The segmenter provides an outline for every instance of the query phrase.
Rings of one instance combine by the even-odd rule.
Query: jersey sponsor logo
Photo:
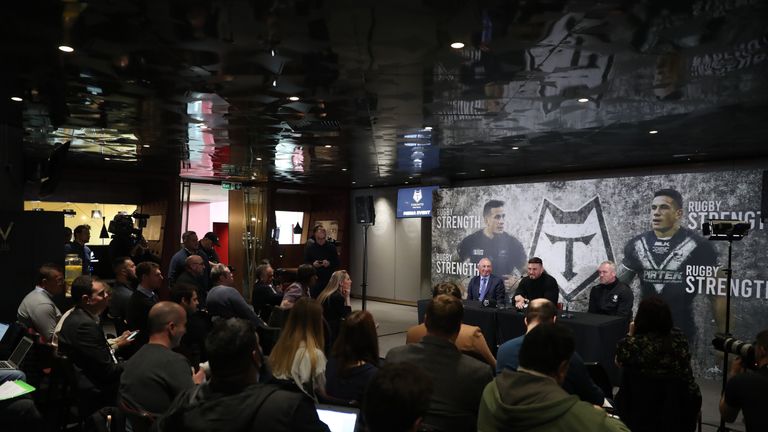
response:
[[[605,223],[599,197],[597,196],[576,210],[563,210],[547,199],[543,200],[530,254],[542,258],[548,273],[557,280],[561,294],[567,301],[571,300],[592,283],[598,276],[596,268],[598,263],[614,259],[609,237]]]
[[[661,293],[667,283],[682,283],[683,276],[682,272],[683,268],[683,263],[688,260],[694,251],[697,245],[693,238],[689,237],[685,238],[680,244],[670,250],[669,242],[667,242],[667,255],[659,262],[654,258],[653,254],[657,249],[658,241],[651,246],[645,237],[642,237],[635,242],[634,246],[635,252],[643,268],[642,278],[643,282],[652,284],[657,293]]]

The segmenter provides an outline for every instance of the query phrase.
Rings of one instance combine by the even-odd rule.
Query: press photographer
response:
[[[715,348],[721,351],[737,354],[738,356],[732,363],[728,381],[723,395],[720,402],[720,414],[726,422],[733,422],[737,418],[739,411],[743,410],[745,427],[747,432],[768,431],[768,416],[763,412],[768,404],[768,330],[764,330],[757,334],[755,343],[751,345],[731,338],[725,338],[720,335],[712,342]]]

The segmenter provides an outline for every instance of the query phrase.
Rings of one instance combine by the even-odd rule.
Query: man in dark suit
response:
[[[139,330],[140,332],[134,343],[133,352],[137,351],[140,347],[147,343],[149,334],[147,326],[147,319],[152,306],[158,302],[158,298],[156,293],[162,285],[163,277],[159,267],[156,263],[150,262],[142,262],[136,268],[136,276],[139,281],[139,285],[130,298],[127,313],[127,324],[129,329],[134,330]]]
[[[485,300],[494,301],[498,304],[506,304],[506,299],[504,283],[502,279],[492,274],[492,264],[489,258],[482,258],[478,263],[477,267],[479,274],[471,279],[468,285],[468,291],[467,300],[476,300],[481,302]]]
[[[177,284],[185,284],[195,286],[197,291],[199,301],[202,306],[205,306],[205,303],[209,286],[209,282],[207,279],[205,262],[206,264],[206,260],[200,255],[193,254],[186,258],[185,263],[184,270],[176,279],[173,284],[174,286]]]
[[[430,406],[424,418],[424,423],[446,432],[457,431],[476,430],[478,408],[485,385],[493,380],[491,367],[486,363],[461,353],[453,342],[458,335],[463,317],[463,306],[459,299],[450,295],[439,295],[431,300],[426,308],[425,323],[428,332],[421,342],[393,348],[388,353],[386,360],[388,364],[393,363],[408,362],[422,367],[432,380],[434,385]]]
[[[71,289],[72,299],[76,302],[73,311],[64,319],[59,337],[59,350],[68,356],[77,367],[81,369],[83,374],[95,387],[101,391],[100,402],[109,404],[114,402],[121,375],[123,370],[123,365],[117,362],[100,325],[99,316],[107,308],[109,297],[107,284],[90,276],[80,276],[74,280]],[[120,337],[125,338],[127,334]]]

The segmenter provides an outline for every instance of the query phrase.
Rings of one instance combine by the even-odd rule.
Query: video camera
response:
[[[712,344],[715,349],[722,352],[736,355],[741,357],[743,366],[750,369],[755,369],[756,365],[755,351],[754,346],[752,343],[741,341],[729,335],[721,333],[717,333],[712,341]]]
[[[141,237],[142,229],[147,226],[147,220],[149,219],[149,215],[135,212],[131,215],[118,213],[109,224],[108,231],[116,237]],[[134,218],[137,222],[138,228],[134,228]]]

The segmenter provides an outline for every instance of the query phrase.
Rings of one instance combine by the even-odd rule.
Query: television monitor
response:
[[[422,187],[403,188],[398,190],[397,209],[397,218],[414,218],[431,217],[433,192],[438,186],[424,186]]]

